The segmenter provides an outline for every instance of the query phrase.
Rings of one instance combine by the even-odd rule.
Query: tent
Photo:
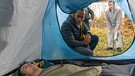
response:
[[[7,20],[6,24],[10,23],[9,24],[8,26],[1,26],[0,31],[1,42],[2,40],[1,45],[5,44],[4,45],[0,51],[0,75],[1,75],[5,74],[19,66],[19,64],[23,62],[24,61],[32,61],[36,59],[40,59],[40,58],[48,60],[67,59],[84,59],[105,60],[128,60],[135,59],[135,50],[134,52],[135,46],[135,41],[133,41],[132,46],[125,52],[119,55],[114,56],[110,57],[100,57],[84,56],[75,52],[70,48],[68,47],[64,41],[60,32],[60,28],[59,26],[67,15],[77,10],[85,7],[94,2],[100,1],[98,0],[0,0],[0,15],[2,10],[6,12],[3,12],[0,19],[4,21]],[[135,2],[134,0],[114,0],[122,9],[133,22],[135,21],[135,10],[133,9],[133,5]],[[1,25],[7,25],[2,23],[1,23]],[[60,17],[58,16],[61,15]]]

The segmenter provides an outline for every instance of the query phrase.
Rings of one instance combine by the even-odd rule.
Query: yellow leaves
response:
[[[132,43],[134,36],[134,34],[133,29],[127,28],[126,28],[122,26],[121,30],[123,43],[122,52],[118,52],[116,49],[116,46],[114,50],[109,50],[111,51],[105,50],[108,46],[107,38],[108,32],[107,27],[101,28],[97,27],[93,27],[92,25],[91,29],[91,31],[94,35],[95,34],[99,36],[99,42],[94,51],[94,56],[112,56],[118,54],[120,54],[124,52],[129,48]]]

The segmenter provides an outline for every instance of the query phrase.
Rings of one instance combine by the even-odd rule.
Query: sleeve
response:
[[[73,28],[70,26],[72,26],[69,22],[67,23],[68,22],[64,23],[63,24],[61,28],[62,35],[64,39],[68,46],[73,47],[71,48],[78,47],[80,46],[81,47],[85,47],[89,46],[82,41],[75,40],[74,35],[72,31]]]
[[[119,31],[120,29],[121,24],[122,20],[122,10],[120,9],[117,10],[116,21],[116,30]]]
[[[111,26],[108,15],[108,9],[105,13],[106,24],[109,30],[110,29],[112,29],[108,26]]]
[[[83,27],[83,34],[86,35],[87,33],[91,35],[92,35],[91,31],[89,29],[84,22]]]
[[[93,9],[92,11],[89,7],[88,10],[88,11],[91,15],[91,17],[92,21],[94,18],[94,14]]]
[[[85,13],[84,17],[84,21],[88,21],[91,17],[89,15],[88,9],[86,8],[84,8]]]

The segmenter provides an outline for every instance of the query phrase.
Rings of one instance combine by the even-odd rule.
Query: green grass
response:
[[[91,27],[91,29],[92,33],[98,35],[99,37],[99,42],[94,51],[94,56],[111,56],[121,54],[127,50],[131,45],[134,37],[134,33],[133,29],[131,29],[121,28],[122,38],[123,43],[121,44],[123,44],[122,48],[122,52],[118,52],[116,49],[116,45],[115,47],[116,42],[114,40],[114,50],[104,50],[108,47],[107,36],[108,32],[107,28],[101,28],[103,29],[95,27]]]

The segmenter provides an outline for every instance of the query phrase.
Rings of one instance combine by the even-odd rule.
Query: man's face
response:
[[[37,71],[38,67],[36,65],[29,63],[24,64],[21,68],[20,71],[20,72],[27,75],[31,75]]]
[[[77,25],[78,25],[83,21],[83,17],[84,13],[82,10],[78,10],[78,11],[74,13],[74,18]]]
[[[115,6],[116,5],[112,2],[111,1],[108,5],[110,10],[112,10]]]

